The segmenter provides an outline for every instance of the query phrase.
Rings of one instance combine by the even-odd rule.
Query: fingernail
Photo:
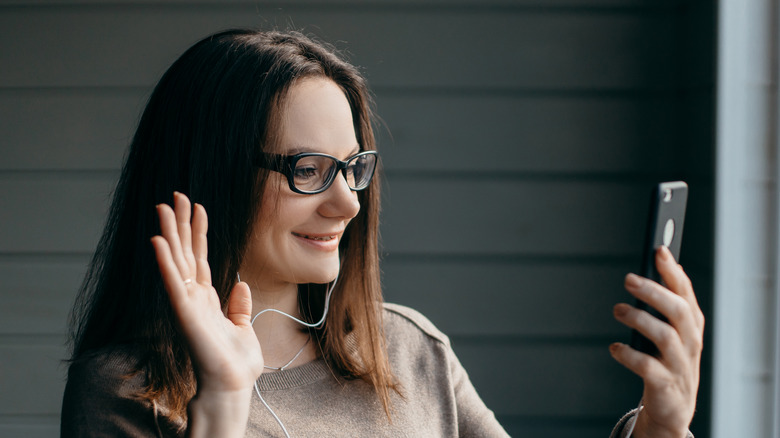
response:
[[[626,275],[625,282],[625,286],[628,288],[638,288],[641,286],[642,282],[641,277],[638,276],[632,273],[630,273]]]
[[[622,304],[618,304],[613,307],[613,314],[618,317],[622,317],[626,315],[628,311],[628,309],[626,305]]]
[[[610,353],[613,355],[615,355],[620,348],[621,346],[621,344],[616,342],[617,343],[612,343],[609,347]]]
[[[659,248],[659,254],[661,258],[661,260],[666,261],[667,261],[671,258],[671,254],[668,248],[664,245]]]

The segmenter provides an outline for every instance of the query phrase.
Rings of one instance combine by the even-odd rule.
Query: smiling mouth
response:
[[[335,239],[336,237],[335,235],[325,236],[318,236],[320,237],[306,235],[293,232],[292,234],[298,237],[304,238],[317,241],[329,241]]]

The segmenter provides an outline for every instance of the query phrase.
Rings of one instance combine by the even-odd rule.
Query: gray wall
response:
[[[0,437],[56,436],[64,372],[64,329],[69,308],[99,234],[126,145],[152,86],[178,55],[201,36],[229,27],[300,28],[344,48],[369,78],[385,128],[378,130],[386,174],[383,232],[385,299],[417,307],[448,334],[478,390],[511,434],[526,437],[604,437],[619,416],[639,402],[641,382],[609,358],[608,343],[629,338],[626,330],[612,320],[611,305],[629,297],[621,288],[623,274],[638,267],[648,189],[654,181],[683,178],[691,184],[691,205],[682,256],[707,312],[711,287],[714,12],[707,2],[631,0],[460,0],[231,2],[203,1],[0,1],[0,298]],[[706,437],[708,369],[706,365],[696,433]]]

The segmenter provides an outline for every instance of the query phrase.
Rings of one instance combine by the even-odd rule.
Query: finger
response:
[[[202,205],[196,203],[194,207],[192,226],[193,252],[196,264],[196,280],[202,284],[211,284],[211,273],[207,258],[208,248],[207,236],[208,222],[207,215],[205,209]]]
[[[173,260],[169,245],[166,239],[160,236],[154,236],[151,240],[165,288],[168,293],[172,305],[174,309],[179,308],[180,304],[187,298],[187,290],[178,268]]]
[[[656,256],[656,266],[658,271],[667,287],[672,291],[685,299],[693,310],[697,326],[703,330],[704,318],[700,308],[691,282],[689,278],[685,273],[681,265],[677,264],[668,248],[663,246],[658,249]]]
[[[197,275],[195,258],[193,254],[192,245],[191,214],[191,204],[187,196],[179,192],[174,192],[174,208],[176,219],[178,233],[182,248],[183,255],[188,265],[189,273]]]
[[[657,380],[662,377],[669,377],[669,372],[663,364],[657,359],[649,355],[635,350],[627,345],[619,343],[614,343],[609,346],[610,353],[615,360],[642,378],[647,381]]]
[[[685,359],[685,350],[679,334],[671,325],[656,318],[647,312],[624,303],[620,303],[615,306],[613,310],[614,317],[620,322],[628,327],[636,330],[656,345],[658,348],[664,361],[673,364]]]
[[[167,241],[174,264],[179,270],[180,274],[183,279],[191,279],[189,266],[183,254],[177,228],[177,225],[174,211],[166,204],[159,204],[157,208],[161,226],[162,236]]]
[[[252,304],[251,293],[248,285],[244,282],[238,282],[232,289],[228,303],[227,316],[236,326],[251,326],[251,318]]]
[[[679,333],[684,343],[694,349],[700,344],[701,331],[695,320],[693,312],[687,300],[655,282],[638,276],[634,274],[628,274],[625,279],[625,286],[628,291],[637,298],[655,309],[666,317],[669,322]]]

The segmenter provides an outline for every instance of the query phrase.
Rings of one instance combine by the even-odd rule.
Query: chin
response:
[[[339,273],[339,269],[336,269],[331,272],[325,273],[319,277],[319,281],[314,282],[312,283],[323,284],[330,283],[337,279]]]
[[[325,284],[333,281],[338,277],[340,266],[337,258],[335,262],[331,262],[319,265],[307,271],[306,275],[302,275],[301,278],[306,278],[305,283],[320,284]]]

